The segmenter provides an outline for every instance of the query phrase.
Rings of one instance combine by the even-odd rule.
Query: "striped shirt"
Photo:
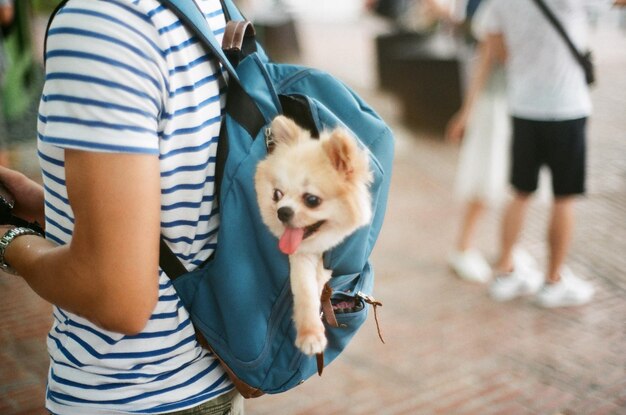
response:
[[[38,128],[38,150],[44,183],[47,238],[62,245],[70,241],[75,223],[65,184],[64,148],[85,151],[158,155],[160,162],[161,188],[161,232],[168,244],[190,271],[206,260],[215,248],[219,218],[214,198],[213,178],[217,142],[224,103],[224,85],[215,60],[172,13],[155,0],[70,0],[55,18],[49,32],[46,59],[46,78],[40,106]],[[55,307],[53,325],[48,337],[48,348],[51,359],[46,404],[51,413],[67,415],[136,413],[141,414],[170,412],[195,406],[231,390],[232,385],[215,358],[197,344],[189,317],[168,278],[160,271],[158,305],[143,332],[133,337],[107,331],[68,311]],[[196,0],[219,41],[224,34],[225,20],[219,0]]]

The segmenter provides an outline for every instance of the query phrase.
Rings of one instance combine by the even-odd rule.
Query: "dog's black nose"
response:
[[[294,215],[294,211],[289,207],[282,207],[278,209],[277,214],[278,217],[281,222],[285,223],[289,221]]]

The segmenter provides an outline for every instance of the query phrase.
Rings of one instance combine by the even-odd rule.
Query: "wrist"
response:
[[[7,273],[15,275],[19,274],[11,267],[11,266],[7,261],[6,254],[8,249],[17,238],[28,235],[42,237],[41,234],[29,228],[21,227],[14,227],[7,230],[0,239],[0,270]]]

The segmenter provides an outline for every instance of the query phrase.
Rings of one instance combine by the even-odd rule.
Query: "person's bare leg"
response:
[[[500,255],[493,270],[497,274],[507,273],[513,270],[513,248],[517,242],[523,226],[527,210],[531,197],[531,193],[524,193],[516,192],[513,198],[507,207],[504,214],[501,233],[501,240]]]
[[[550,252],[547,274],[547,283],[554,283],[560,281],[560,270],[564,262],[567,255],[572,237],[574,225],[574,197],[560,197],[555,199],[548,231],[548,241]]]
[[[485,210],[485,205],[483,201],[479,199],[472,199],[467,203],[461,226],[457,248],[459,252],[463,252],[471,248],[476,231],[477,225]]]

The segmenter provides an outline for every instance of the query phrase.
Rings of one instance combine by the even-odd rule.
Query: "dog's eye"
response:
[[[306,206],[310,208],[313,208],[318,206],[321,204],[322,200],[317,196],[308,193],[303,195],[303,199]]]
[[[277,202],[282,199],[283,195],[283,194],[280,190],[276,189],[274,189],[273,198],[274,201]]]

